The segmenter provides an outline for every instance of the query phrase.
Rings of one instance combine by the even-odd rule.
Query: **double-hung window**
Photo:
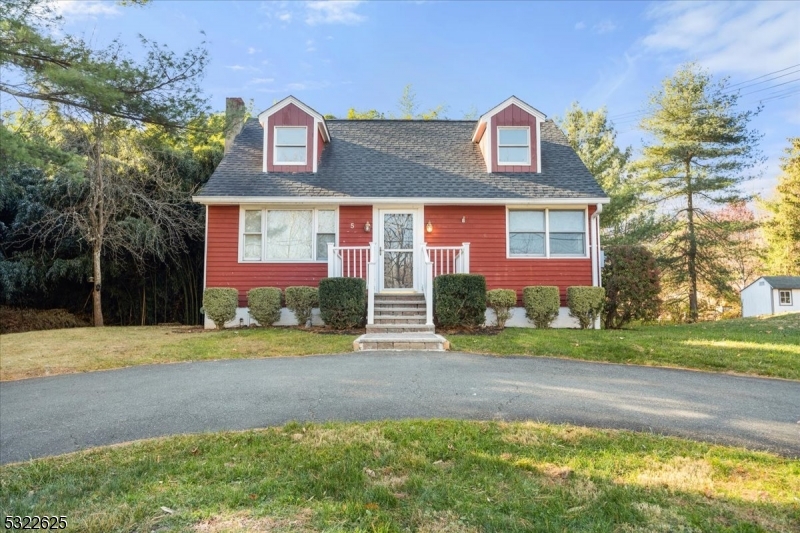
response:
[[[508,215],[508,252],[510,257],[586,257],[587,251],[586,226],[586,212],[582,210],[567,210],[541,209],[539,210],[509,210]]]
[[[307,161],[307,128],[304,126],[300,127],[275,127],[275,134],[273,163],[277,165],[305,165]]]
[[[792,292],[789,290],[780,290],[779,293],[779,305],[792,305]]]
[[[516,165],[527,166],[531,164],[530,127],[498,127],[498,164],[507,166]]]
[[[327,261],[327,244],[336,242],[336,211],[329,209],[245,209],[243,217],[242,240],[242,260],[246,262],[255,261]]]

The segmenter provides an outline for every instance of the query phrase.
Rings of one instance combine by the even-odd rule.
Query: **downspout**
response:
[[[592,215],[590,219],[590,224],[592,235],[592,286],[601,286],[599,267],[599,250],[600,246],[599,239],[599,216],[602,212],[603,204],[598,203],[596,206],[596,210]]]

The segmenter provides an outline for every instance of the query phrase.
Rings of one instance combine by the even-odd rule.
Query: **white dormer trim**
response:
[[[290,95],[259,114],[258,119],[262,127],[266,127],[268,117],[274,114],[289,105],[293,104],[315,119],[315,125],[323,135],[324,142],[329,142],[330,138],[326,123],[322,115],[296,98]]]
[[[537,126],[540,121],[546,120],[546,115],[540,111],[521,100],[515,96],[512,96],[507,99],[484,114],[479,118],[472,138],[472,142],[479,142],[484,129],[490,124],[491,117],[495,115],[512,104],[516,105],[528,113],[537,118]]]
[[[472,142],[477,143],[486,142],[486,149],[484,154],[486,161],[487,173],[491,173],[496,150],[494,135],[491,126],[491,118],[511,105],[515,105],[536,118],[536,155],[535,172],[541,173],[542,169],[541,144],[541,123],[547,119],[546,115],[515,96],[512,96],[507,99],[479,117],[472,138]],[[501,166],[498,160],[498,167]]]
[[[316,173],[318,164],[317,158],[318,148],[318,131],[322,136],[324,142],[330,142],[330,137],[324,117],[319,113],[293,96],[290,95],[276,103],[272,106],[258,114],[258,119],[264,131],[263,154],[263,163],[262,172],[267,173],[268,169],[267,146],[269,134],[274,135],[274,132],[268,132],[268,118],[287,106],[293,104],[314,119],[314,129],[312,143],[312,172]]]

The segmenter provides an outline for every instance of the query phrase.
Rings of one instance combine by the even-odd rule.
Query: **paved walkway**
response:
[[[97,446],[171,434],[243,429],[279,425],[289,421],[367,420],[441,417],[463,419],[504,420],[526,419],[657,432],[774,451],[800,457],[800,383],[795,382],[656,368],[602,364],[545,358],[499,358],[456,353],[408,352],[367,352],[342,355],[206,362],[148,366],[109,371],[0,383],[0,464],[62,453]]]

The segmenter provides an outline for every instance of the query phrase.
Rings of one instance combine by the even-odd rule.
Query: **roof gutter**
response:
[[[275,204],[301,204],[362,205],[366,204],[377,205],[417,204],[436,205],[506,205],[523,206],[527,205],[548,206],[584,206],[588,204],[596,204],[599,211],[601,205],[609,203],[611,198],[598,198],[594,197],[584,198],[496,198],[409,197],[405,198],[334,196],[270,197],[266,196],[205,196],[199,195],[191,197],[194,202],[206,205]]]

